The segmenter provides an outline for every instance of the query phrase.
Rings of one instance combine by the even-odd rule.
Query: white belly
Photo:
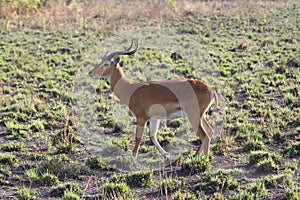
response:
[[[186,112],[183,109],[179,108],[177,109],[173,112],[168,114],[166,113],[153,115],[152,114],[151,119],[170,119],[183,118],[187,116]]]

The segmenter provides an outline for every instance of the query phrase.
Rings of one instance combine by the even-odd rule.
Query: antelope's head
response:
[[[99,64],[89,72],[89,75],[94,78],[103,78],[109,80],[113,73],[115,66],[116,68],[120,60],[120,55],[131,55],[135,53],[137,51],[138,47],[138,41],[134,39],[131,44],[126,50],[122,51],[110,51],[105,54],[102,58],[102,60],[100,64]],[[132,50],[131,50],[134,44],[135,44],[136,47]]]

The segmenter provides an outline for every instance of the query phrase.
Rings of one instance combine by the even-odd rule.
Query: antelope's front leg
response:
[[[141,141],[145,126],[145,122],[143,125],[143,123],[139,124],[138,122],[136,129],[135,145],[133,150],[133,154],[136,158],[137,157],[139,148],[140,148]]]
[[[161,146],[157,140],[157,138],[156,137],[159,126],[160,120],[158,119],[151,119],[150,122],[150,138],[152,142],[153,142],[156,147],[165,158],[169,159],[169,155],[168,154]]]

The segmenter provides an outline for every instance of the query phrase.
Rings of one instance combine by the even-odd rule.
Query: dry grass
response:
[[[7,1],[0,3],[0,19],[5,19],[7,28],[24,27],[46,29],[58,29],[97,28],[113,21],[118,21],[126,25],[128,21],[140,19],[151,19],[160,22],[165,18],[170,18],[190,15],[188,16],[198,17],[214,13],[218,14],[227,15],[247,16],[253,14],[253,9],[258,7],[254,5],[259,5],[262,10],[267,6],[271,8],[274,3],[270,2],[269,5],[262,1],[237,1],[233,2],[219,1],[201,1],[185,0],[181,1],[171,0],[160,1],[144,0],[132,0],[128,1],[122,0],[69,0],[65,1],[53,0],[46,0],[43,4],[38,6],[38,8],[29,8],[23,5],[15,8]],[[276,4],[286,3],[288,2],[276,2]]]

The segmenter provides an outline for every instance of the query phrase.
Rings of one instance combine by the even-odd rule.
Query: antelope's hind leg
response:
[[[214,134],[214,130],[211,127],[205,118],[205,115],[203,115],[203,117],[201,119],[201,125],[203,126],[201,126],[204,130],[206,135],[205,139],[204,139],[206,143],[204,144],[207,145],[203,147],[204,149],[204,154],[208,156],[209,156],[210,146],[211,138],[212,138]]]
[[[200,122],[197,132],[197,134],[202,142],[201,146],[200,146],[196,152],[196,155],[201,155],[202,153],[207,156],[209,155],[210,139],[210,138],[201,124]]]
[[[200,139],[202,143],[200,147],[197,150],[195,154],[196,155],[200,155],[203,153],[208,156],[209,154],[210,139],[209,135],[206,130],[207,129],[205,128],[210,129],[206,127],[206,124],[204,125],[205,122],[202,120],[204,119],[203,117],[199,117],[196,115],[188,115],[189,120],[192,126],[194,131],[195,131],[197,135]]]
[[[205,116],[203,116],[202,119],[202,124],[204,128],[206,131],[206,133],[208,133],[209,138],[212,138],[214,134],[214,130],[212,128],[209,124],[207,120],[206,121]]]
[[[213,129],[211,127],[208,123],[206,119],[204,114],[200,121],[199,128],[198,126],[199,135],[197,131],[197,134],[200,138],[204,136],[204,139],[202,140],[202,144],[201,146],[196,153],[197,156],[203,152],[206,156],[209,156],[210,146],[211,139],[214,133]]]

